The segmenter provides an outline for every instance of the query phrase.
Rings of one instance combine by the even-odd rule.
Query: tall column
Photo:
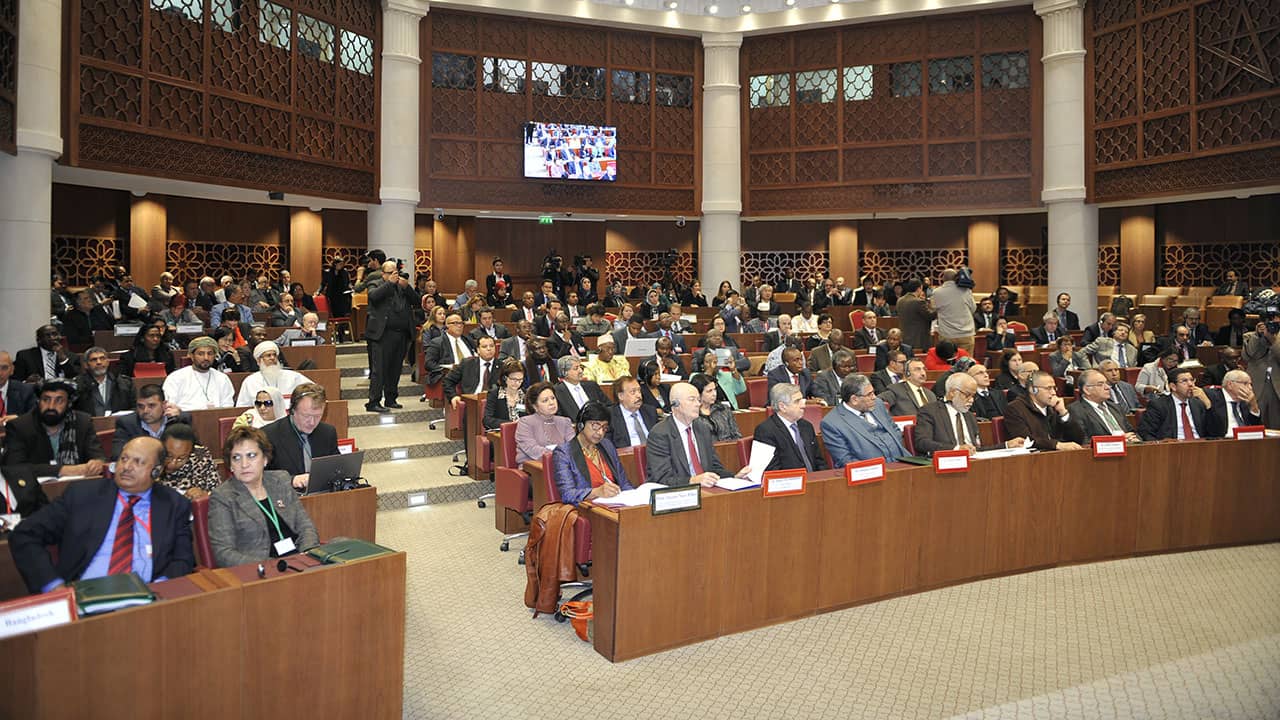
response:
[[[163,199],[155,196],[131,196],[130,201],[129,242],[130,246],[130,271],[136,284],[147,289],[158,283],[160,274],[166,271],[167,219],[167,207]]]
[[[704,72],[702,146],[702,200],[699,251],[700,278],[704,289],[716,288],[722,280],[729,279],[736,287],[739,283],[741,263],[741,150],[739,60],[742,34],[704,34]]]
[[[24,268],[29,271],[0,273],[0,303],[6,310],[0,324],[0,350],[11,352],[34,345],[35,330],[50,320],[52,168],[54,160],[61,155],[63,146],[60,130],[62,7],[58,0],[23,0],[19,15],[19,33],[16,126],[17,156],[0,153],[0,267],[9,269]]]
[[[383,34],[380,145],[380,205],[370,205],[368,215],[368,243],[370,248],[380,248],[390,257],[403,259],[411,276],[413,271],[414,215],[420,199],[419,177],[420,54],[419,26],[429,9],[428,0],[383,0]]]
[[[1049,298],[1066,291],[1072,295],[1074,307],[1081,317],[1082,324],[1095,320],[1097,304],[1097,208],[1086,203],[1084,122],[1086,109],[1084,99],[1085,78],[1083,20],[1084,0],[1036,0],[1033,7],[1043,21],[1044,115],[1043,199],[1048,209]]]
[[[323,270],[326,264],[323,257],[324,218],[320,213],[304,207],[295,207],[290,209],[290,230],[289,234],[290,254],[290,272],[293,281],[302,283],[305,288],[317,289],[320,285]]]

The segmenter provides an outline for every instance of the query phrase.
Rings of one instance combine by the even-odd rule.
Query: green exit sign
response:
[[[539,216],[538,221],[540,225],[549,225],[553,224],[553,217],[549,215],[542,215],[544,216]]]

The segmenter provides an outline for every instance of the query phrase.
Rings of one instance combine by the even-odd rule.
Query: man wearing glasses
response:
[[[882,457],[889,461],[910,455],[903,444],[901,432],[882,403],[877,398],[874,388],[866,375],[851,373],[843,379],[840,389],[841,403],[824,417],[821,423],[822,435],[834,468],[841,468],[850,462]]]
[[[1075,406],[1079,409],[1074,416],[1075,421],[1080,425],[1084,438],[1088,439],[1098,436],[1124,436],[1128,442],[1140,441],[1140,437],[1130,429],[1123,413],[1118,406],[1112,402],[1112,389],[1107,377],[1102,371],[1091,369],[1083,372],[1078,380],[1081,384],[1083,400]]]
[[[413,308],[420,305],[420,297],[410,284],[406,275],[400,273],[396,261],[386,261],[381,267],[384,282],[368,292],[369,305],[365,336],[367,342],[371,345],[369,394],[366,409],[371,412],[385,412],[387,408],[399,409],[398,396],[400,377],[410,340],[413,335]],[[436,382],[442,373],[437,365],[435,375]],[[459,317],[456,333],[461,334],[462,329]],[[385,396],[385,407],[380,403]]]
[[[1004,417],[1006,432],[1009,436],[1029,438],[1034,448],[1041,450],[1072,450],[1081,448],[1080,442],[1083,438],[1080,426],[1072,422],[1069,412],[1063,399],[1057,396],[1055,381],[1051,374],[1037,370],[1031,374],[1026,383],[1027,396],[1011,401]]]
[[[977,420],[971,409],[978,391],[978,381],[964,372],[947,377],[945,402],[927,404],[919,409],[914,432],[915,450],[922,455],[929,455],[940,450],[965,449],[972,455],[980,449],[984,450],[1022,447],[1025,442],[1025,437],[1015,437],[1000,445],[982,447]]]

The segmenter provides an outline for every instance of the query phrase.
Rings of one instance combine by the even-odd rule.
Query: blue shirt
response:
[[[132,570],[146,582],[165,578],[152,578],[153,566],[151,531],[151,488],[138,495],[139,499],[134,506],[134,537]],[[106,576],[110,568],[110,562],[118,524],[125,505],[124,499],[127,495],[118,491],[113,509],[112,518],[102,543],[96,552],[83,573],[80,579],[90,579]],[[46,585],[42,590],[46,592],[63,583],[63,579],[57,579]]]

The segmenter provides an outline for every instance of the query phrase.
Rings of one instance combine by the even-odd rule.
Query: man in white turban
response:
[[[314,382],[301,374],[283,367],[280,361],[280,349],[274,342],[264,341],[254,347],[253,354],[259,366],[259,370],[246,378],[241,386],[236,405],[240,407],[252,406],[258,392],[270,387],[278,389],[287,398],[298,384]]]

